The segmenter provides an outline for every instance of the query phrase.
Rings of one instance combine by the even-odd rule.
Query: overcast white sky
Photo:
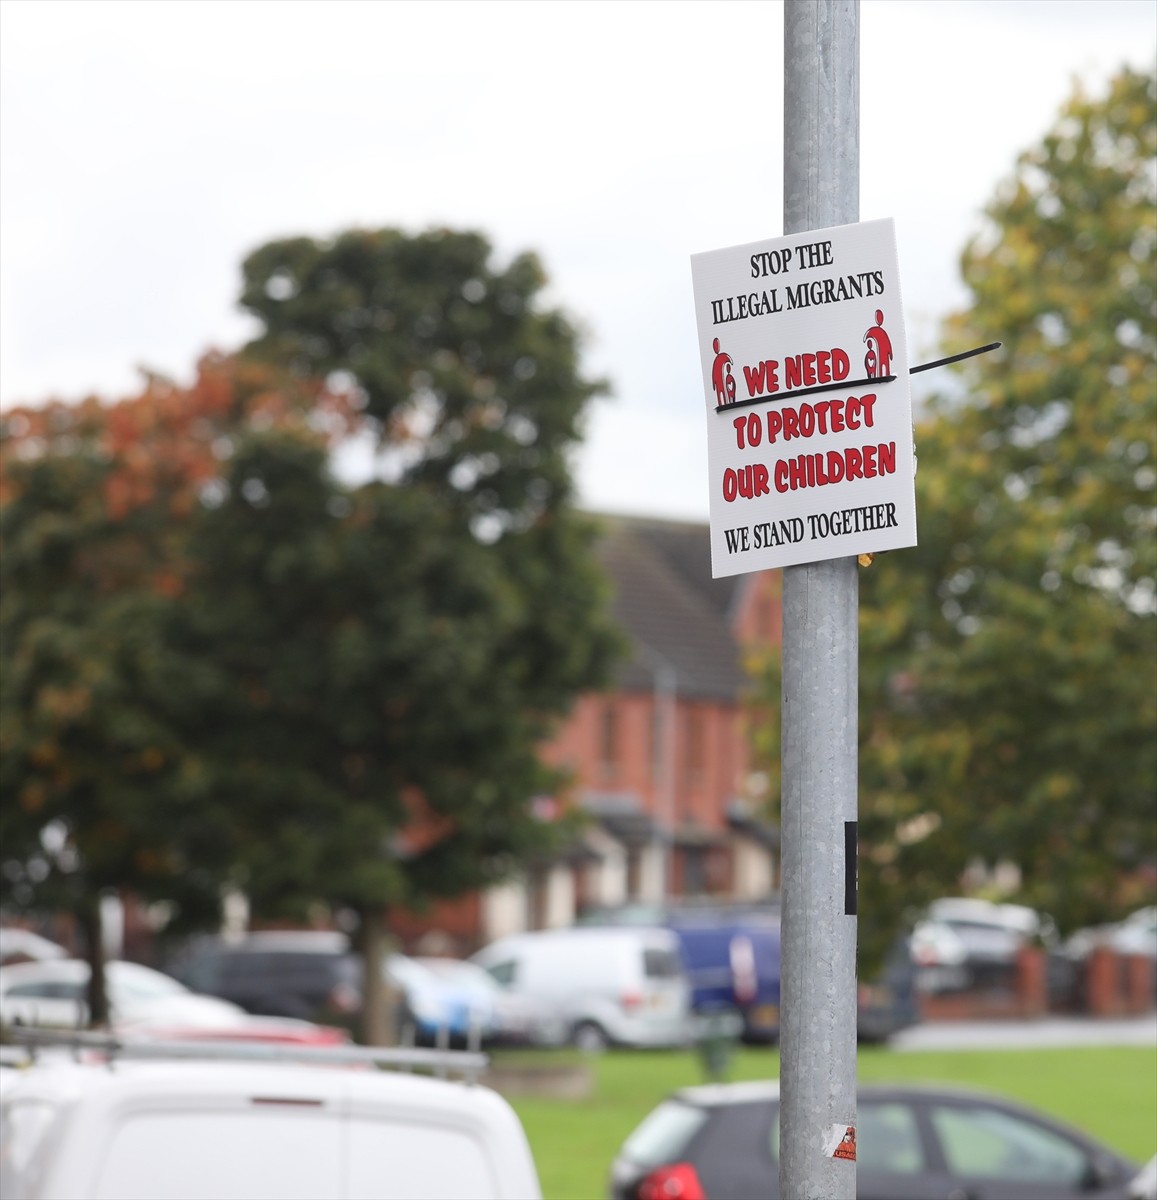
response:
[[[503,259],[526,248],[539,253],[552,280],[552,295],[587,332],[585,368],[611,379],[615,394],[594,404],[576,470],[583,502],[597,510],[707,519],[706,426],[688,261],[690,254],[782,234],[782,4],[775,0],[655,2],[282,0],[273,2],[3,0],[0,4],[0,404],[131,394],[143,365],[185,382],[207,347],[234,348],[251,332],[235,305],[243,256],[271,238],[302,234],[321,238],[354,226],[471,227],[488,235]],[[964,298],[955,263],[984,206],[1020,151],[1039,141],[1078,77],[1095,93],[1122,63],[1148,69],[1157,57],[1157,6],[1150,0],[863,0],[861,12],[861,219],[895,218],[912,360],[929,358],[938,320]],[[914,380],[914,398],[933,381],[931,373]]]

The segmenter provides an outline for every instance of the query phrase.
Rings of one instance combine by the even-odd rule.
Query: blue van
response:
[[[742,1040],[750,1042],[770,1042],[778,1038],[780,994],[780,931],[778,921],[771,918],[707,915],[671,915],[666,924],[679,936],[685,967],[691,983],[693,1009],[704,1016],[729,1010],[738,1012],[743,1021]]]
[[[779,1035],[780,982],[780,924],[778,907],[772,904],[699,904],[691,903],[662,906],[637,904],[587,911],[578,923],[599,925],[634,924],[662,925],[674,931],[680,939],[681,952],[692,989],[691,1001],[694,1012],[706,1016],[736,1011],[743,1019],[742,1038],[748,1042],[774,1042]],[[914,967],[906,937],[897,938],[881,974],[871,983],[858,986],[858,1036],[864,1042],[884,1042],[894,1033],[919,1021]]]

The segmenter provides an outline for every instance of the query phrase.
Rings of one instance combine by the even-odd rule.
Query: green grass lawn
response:
[[[859,1078],[865,1081],[933,1081],[972,1087],[1010,1097],[1083,1130],[1141,1163],[1157,1151],[1157,1049],[1132,1047],[1084,1047],[1014,1051],[967,1051],[900,1053],[873,1047],[859,1051]],[[596,1080],[592,1097],[582,1101],[517,1098],[511,1101],[525,1127],[534,1154],[546,1200],[598,1200],[606,1195],[609,1165],[623,1140],[648,1111],[670,1090],[704,1080],[700,1059],[692,1052],[613,1052],[591,1060]],[[768,1049],[739,1049],[728,1072],[731,1079],[775,1078],[779,1071],[779,1053]]]

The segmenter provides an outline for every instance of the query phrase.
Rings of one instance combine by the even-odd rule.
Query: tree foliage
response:
[[[466,513],[482,537],[527,525],[569,499],[571,484],[567,455],[576,443],[583,406],[605,386],[579,374],[577,330],[562,312],[541,303],[546,277],[536,257],[526,252],[503,267],[496,265],[488,242],[480,234],[437,230],[411,236],[394,229],[349,232],[327,242],[298,237],[258,248],[245,262],[242,304],[264,324],[263,333],[246,348],[251,356],[273,360],[304,377],[322,377],[354,393],[384,450],[378,467],[391,482],[427,489]]]
[[[297,915],[318,898],[364,911],[391,905],[419,906],[430,896],[453,895],[503,876],[534,847],[546,848],[550,833],[529,815],[529,799],[560,784],[539,765],[537,748],[581,681],[596,682],[609,645],[597,621],[602,583],[583,564],[584,538],[559,546],[556,532],[519,538],[530,580],[519,579],[491,546],[473,539],[421,491],[374,483],[349,491],[332,479],[318,449],[267,436],[248,445],[232,464],[223,501],[203,517],[189,545],[198,567],[190,595],[190,651],[230,680],[215,741],[219,785],[245,827],[244,887],[264,915]]]
[[[358,875],[341,849],[327,872],[332,891],[357,908],[455,894],[496,878],[549,834],[527,812],[530,797],[559,783],[538,762],[540,744],[578,691],[601,682],[618,642],[602,609],[605,586],[590,554],[593,529],[571,509],[569,460],[585,403],[602,388],[578,371],[578,335],[564,314],[541,303],[545,274],[529,253],[498,268],[482,235],[438,230],[413,236],[387,229],[346,233],[326,243],[303,238],[270,243],[247,258],[242,301],[265,325],[246,355],[278,363],[304,379],[323,378],[359,410],[374,445],[376,478],[343,493],[330,489],[294,510],[281,470],[315,477],[267,443],[245,467],[260,499],[237,492],[205,524],[201,554],[208,591],[249,617],[212,630],[213,649],[266,707],[245,715],[285,748],[269,759],[299,768],[269,802],[283,805],[308,782],[345,804],[390,852]],[[356,820],[345,829],[355,846],[366,844]]]
[[[972,302],[946,324],[948,352],[1000,341],[1003,349],[962,366],[959,385],[936,397],[917,430],[919,548],[877,558],[861,588],[861,883],[869,954],[901,909],[958,889],[968,865],[1010,862],[1022,871],[1019,899],[1050,911],[1064,928],[1111,918],[1150,895],[1157,844],[1157,602],[1157,271],[1155,76],[1124,70],[1100,99],[1076,92],[1040,145],[1024,153],[986,211],[986,226],[963,253],[962,269]]]
[[[266,327],[241,358],[210,357],[188,390],[155,379],[134,401],[19,411],[4,419],[3,592],[0,625],[2,786],[16,801],[4,819],[6,897],[47,899],[49,882],[66,877],[77,896],[116,886],[179,903],[186,916],[205,915],[226,883],[242,885],[263,916],[302,915],[316,902],[350,906],[374,922],[385,908],[459,893],[500,878],[559,834],[533,817],[532,798],[563,783],[538,762],[541,745],[578,692],[601,683],[619,642],[603,606],[605,584],[590,552],[594,528],[571,509],[569,462],[584,405],[602,387],[579,373],[577,332],[561,313],[541,303],[545,276],[530,254],[498,269],[480,235],[386,231],[272,243],[246,261],[244,301]],[[334,449],[358,439],[374,462],[374,476],[352,482],[334,475]],[[47,854],[46,830],[68,853]]]

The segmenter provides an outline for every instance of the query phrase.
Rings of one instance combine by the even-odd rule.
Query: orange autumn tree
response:
[[[95,1023],[108,1017],[100,960],[99,897],[109,888],[172,904],[178,924],[195,924],[213,914],[229,862],[228,823],[214,800],[213,771],[197,733],[218,682],[211,669],[186,653],[173,633],[174,601],[187,589],[189,564],[184,548],[191,520],[213,497],[229,459],[247,433],[277,427],[316,444],[320,427],[344,428],[340,401],[315,387],[278,381],[273,370],[212,354],[202,361],[189,388],[150,376],[140,394],[119,402],[52,403],[8,411],[0,422],[0,784],[0,877],[6,902],[74,912],[94,964],[91,1011]]]

